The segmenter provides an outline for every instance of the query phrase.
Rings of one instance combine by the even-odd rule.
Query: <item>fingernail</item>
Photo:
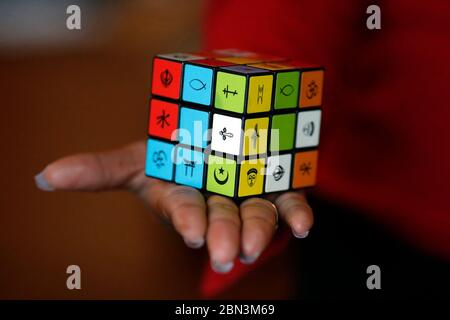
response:
[[[214,271],[218,273],[227,273],[231,271],[234,265],[233,261],[223,264],[213,261],[211,261],[211,266]]]
[[[296,233],[295,230],[292,230],[293,235],[297,238],[302,239],[307,237],[309,233],[309,231],[308,231],[301,233]]]
[[[36,187],[43,191],[54,191],[54,189],[48,182],[45,178],[43,172],[43,171],[39,173],[34,177],[35,180]]]
[[[184,239],[186,245],[191,248],[196,249],[200,248],[204,245],[205,241],[202,237],[201,239],[195,240],[193,241]]]
[[[240,262],[247,265],[254,263],[258,258],[260,254],[257,254],[253,256],[246,256],[242,254],[239,258]]]

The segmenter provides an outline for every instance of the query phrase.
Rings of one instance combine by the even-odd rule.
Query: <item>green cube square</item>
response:
[[[209,191],[231,197],[234,197],[235,192],[236,180],[236,161],[229,159],[212,155],[210,155],[208,159],[207,183],[206,189]]]
[[[215,106],[216,108],[230,111],[238,113],[243,113],[244,111],[246,91],[246,86],[247,80],[246,76],[240,75],[224,72],[218,71],[217,76],[215,94]]]
[[[279,109],[296,108],[298,104],[299,78],[299,71],[290,71],[288,72],[281,72],[277,73],[276,84],[276,89],[274,105],[274,109]]]
[[[296,116],[294,113],[291,114],[274,115],[272,119],[270,145],[270,151],[278,151],[289,150],[293,148],[294,142],[294,136]]]

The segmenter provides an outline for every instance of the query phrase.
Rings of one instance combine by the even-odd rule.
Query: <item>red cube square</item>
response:
[[[155,99],[152,99],[150,103],[150,107],[149,126],[148,131],[149,135],[162,138],[169,140],[176,140],[176,136],[175,132],[178,128],[179,108],[177,104],[167,102]]]

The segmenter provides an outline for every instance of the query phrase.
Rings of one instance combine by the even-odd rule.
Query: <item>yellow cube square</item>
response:
[[[262,76],[254,76],[250,77],[248,93],[247,110],[248,113],[266,112],[270,111],[272,98],[273,75],[266,75]]]
[[[244,137],[243,152],[244,156],[263,154],[267,152],[268,135],[269,125],[269,118],[267,117],[260,118],[248,119],[245,121],[244,132]]]
[[[263,190],[265,170],[265,159],[251,159],[249,160],[245,160],[241,162],[240,168],[239,181],[238,196],[242,197],[262,194]]]

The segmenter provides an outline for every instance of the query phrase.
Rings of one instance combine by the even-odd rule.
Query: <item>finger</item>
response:
[[[313,224],[313,213],[311,208],[308,204],[304,193],[300,192],[287,192],[279,196],[275,201],[275,205],[277,206],[279,214],[286,222],[291,228],[293,234],[298,238],[304,238],[308,235],[309,231]]]
[[[113,151],[98,153],[90,153],[74,155],[62,158],[50,164],[40,173],[35,178],[37,186],[42,189],[47,191],[54,190],[67,190],[96,191],[124,187],[137,188],[136,184],[144,179],[143,171],[145,158],[145,143],[141,141]]]
[[[233,267],[233,261],[237,256],[239,252],[240,223],[239,210],[235,203],[231,199],[220,196],[214,195],[207,200],[208,212],[208,220],[207,241],[212,267],[216,272],[223,273],[229,272]]]
[[[192,248],[199,248],[203,246],[204,242],[207,224],[206,213],[206,207],[204,197],[198,190],[185,186],[171,184],[158,181],[149,185],[146,191],[146,198],[153,212],[157,212],[170,221],[175,229],[183,238],[186,244]]]
[[[277,219],[277,215],[276,206],[267,200],[258,198],[250,198],[242,203],[240,207],[240,213],[242,221],[242,238],[241,243],[242,251],[241,262],[248,264],[253,263],[267,246],[273,236],[276,227]]]

